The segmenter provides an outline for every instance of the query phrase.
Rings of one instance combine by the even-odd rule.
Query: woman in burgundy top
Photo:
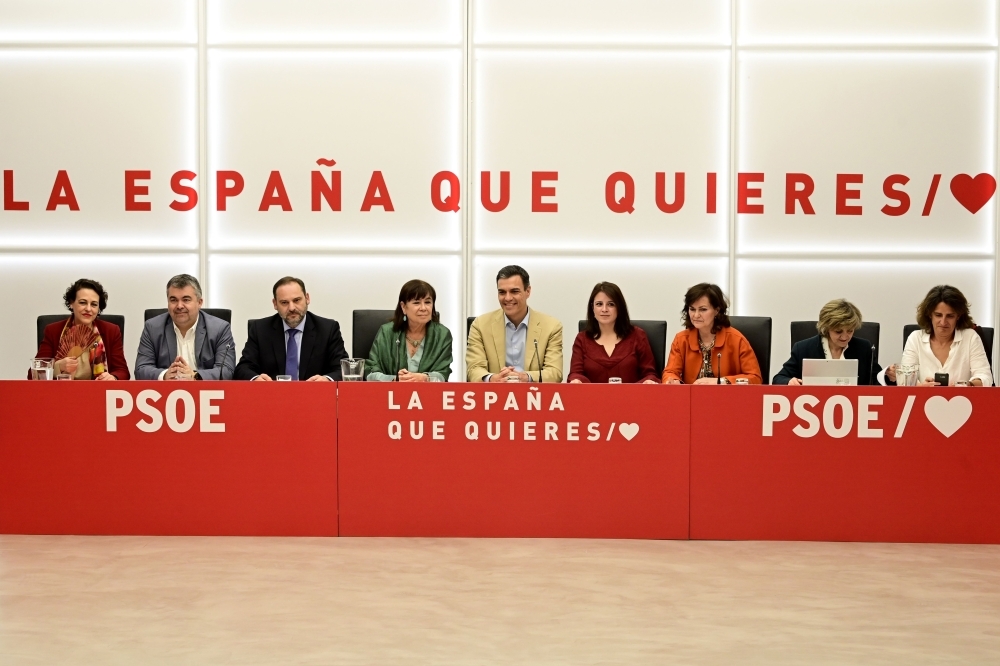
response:
[[[570,372],[567,380],[571,383],[608,383],[609,378],[616,377],[625,383],[659,384],[659,374],[654,365],[654,358],[647,336],[643,330],[631,324],[626,303],[619,287],[609,281],[596,284],[589,299],[587,318],[587,328],[576,337],[573,347]]]

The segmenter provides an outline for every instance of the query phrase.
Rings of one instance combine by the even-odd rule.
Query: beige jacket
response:
[[[541,370],[541,380],[547,383],[561,383],[563,376],[563,330],[560,321],[531,308],[529,319],[529,328],[526,339],[525,369],[534,381],[539,381],[538,371]],[[471,382],[481,381],[485,375],[499,372],[505,365],[505,323],[503,310],[499,309],[475,318],[469,333],[466,352],[467,379]],[[534,344],[536,340],[540,359],[536,357]]]

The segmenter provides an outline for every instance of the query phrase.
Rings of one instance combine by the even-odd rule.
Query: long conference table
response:
[[[940,388],[484,384],[165,382],[50,382],[0,381],[0,533],[63,534],[558,537],[669,539],[749,539],[1000,543],[1000,448],[996,440],[1000,391]]]

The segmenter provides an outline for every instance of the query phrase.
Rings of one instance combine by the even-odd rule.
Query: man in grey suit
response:
[[[154,317],[146,321],[141,337],[135,367],[135,378],[139,380],[232,380],[235,367],[235,347],[229,322],[200,311],[203,303],[201,287],[197,279],[187,274],[181,274],[169,279],[167,286],[168,312]]]

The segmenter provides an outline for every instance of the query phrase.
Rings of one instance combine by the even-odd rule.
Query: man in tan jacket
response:
[[[513,265],[502,268],[497,275],[498,298],[502,309],[479,316],[471,325],[466,352],[467,380],[473,381],[506,382],[511,375],[516,375],[521,382],[561,382],[563,375],[563,332],[561,322],[536,310],[529,310],[527,302],[531,292],[529,276],[523,268]]]

